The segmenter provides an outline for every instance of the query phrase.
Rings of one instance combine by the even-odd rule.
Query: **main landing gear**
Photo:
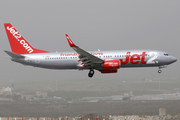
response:
[[[95,73],[93,69],[90,69],[89,73],[88,74],[88,75],[90,78],[93,77],[94,73]]]
[[[159,74],[163,71],[159,69],[158,72]]]

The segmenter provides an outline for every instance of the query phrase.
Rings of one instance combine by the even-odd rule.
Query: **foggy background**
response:
[[[149,1],[141,0],[92,0],[88,1],[82,0],[6,0],[0,0],[0,89],[9,87],[12,88],[13,94],[7,94],[0,95],[0,116],[48,116],[69,116],[93,113],[105,115],[130,115],[134,114],[138,115],[157,115],[160,107],[167,108],[167,114],[179,114],[180,108],[177,104],[180,104],[180,65],[179,43],[180,37],[180,0],[153,0]],[[60,51],[74,51],[70,48],[64,34],[68,34],[75,44],[86,51],[96,50],[117,50],[148,49],[164,51],[177,58],[179,60],[163,69],[161,74],[158,73],[158,68],[129,68],[119,69],[117,74],[102,74],[97,70],[92,78],[88,77],[88,70],[81,71],[75,70],[55,70],[36,68],[29,66],[25,66],[11,61],[9,56],[2,50],[11,50],[4,27],[4,23],[11,23],[30,44],[35,48],[53,52]],[[152,97],[151,95],[158,95],[161,97],[165,93],[171,95],[169,100],[148,100],[150,101],[132,100],[128,101],[132,96],[136,97],[146,95]],[[124,100],[114,101],[102,100],[92,103],[82,99],[85,97],[100,97],[105,98],[114,96],[117,95],[122,95]],[[47,98],[37,97],[37,91],[46,92]],[[31,96],[38,100],[30,100],[25,97]],[[54,99],[55,96],[63,98],[60,100]],[[178,96],[178,100],[170,99]],[[1,101],[9,97],[9,101]]]
[[[79,0],[74,1],[72,0],[32,0],[19,0],[15,1],[11,0],[0,0],[0,71],[1,81],[36,80],[51,80],[53,79],[78,81],[78,79],[89,79],[87,75],[89,71],[67,70],[53,70],[30,67],[27,67],[17,63],[11,62],[10,57],[2,50],[11,50],[4,27],[3,23],[11,23],[32,46],[36,48],[53,52],[58,51],[74,51],[69,46],[65,36],[65,33],[69,35],[76,45],[85,50],[102,50],[147,49],[159,50],[167,52],[171,55],[176,57],[178,61],[170,65],[166,68],[162,69],[162,73],[158,74],[158,68],[131,68],[119,69],[118,73],[114,74],[102,74],[97,71],[91,80],[102,84],[104,79],[113,81],[113,79],[132,78],[180,78],[179,70],[180,72],[179,61],[180,57],[179,53],[180,49],[179,45],[180,33],[180,0],[175,0],[171,1],[167,0],[153,0],[149,1],[139,0],[134,1],[132,0],[114,0],[110,1],[106,0],[93,0],[89,1]]]

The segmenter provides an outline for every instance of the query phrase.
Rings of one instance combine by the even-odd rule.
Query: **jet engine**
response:
[[[102,68],[101,73],[117,73],[117,69],[121,68],[120,67],[120,61],[118,60],[107,60],[109,61],[105,61],[103,65],[103,70]]]

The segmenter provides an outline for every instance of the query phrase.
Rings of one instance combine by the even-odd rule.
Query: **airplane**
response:
[[[88,76],[91,78],[94,75],[95,71],[93,70],[97,70],[102,73],[117,73],[118,69],[122,68],[143,67],[159,67],[158,73],[162,72],[161,68],[166,68],[167,66],[168,65],[173,63],[177,61],[177,58],[171,56],[166,52],[161,51],[157,50],[119,50],[103,51],[97,50],[99,51],[86,51],[75,45],[68,35],[66,34],[65,34],[68,42],[70,46],[74,51],[75,52],[51,52],[38,49],[35,48],[31,46],[17,30],[9,23],[4,23],[4,25],[7,35],[11,47],[11,51],[4,50],[10,56],[12,61],[20,63],[24,65],[26,65],[43,68],[52,69],[70,69],[89,70]]]

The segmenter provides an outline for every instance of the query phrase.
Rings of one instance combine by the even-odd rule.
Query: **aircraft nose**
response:
[[[172,63],[177,61],[177,58],[176,58],[172,56],[171,59]]]

